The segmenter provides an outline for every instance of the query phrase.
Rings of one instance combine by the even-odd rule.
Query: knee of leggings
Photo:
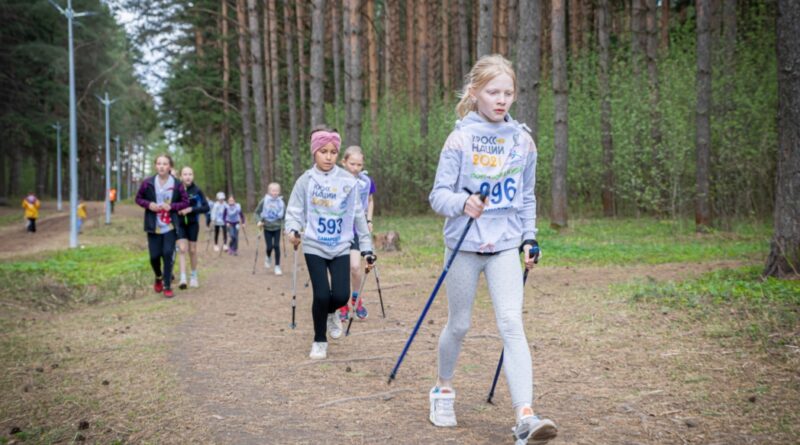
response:
[[[504,336],[507,335],[515,336],[524,335],[524,327],[521,315],[520,313],[505,313],[498,316],[498,329]]]
[[[466,335],[470,328],[470,324],[469,322],[462,324],[457,324],[448,322],[445,329],[451,336],[459,340],[463,339]]]

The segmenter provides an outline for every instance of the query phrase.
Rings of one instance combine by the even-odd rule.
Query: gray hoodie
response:
[[[486,190],[488,197],[483,214],[473,225],[461,246],[461,251],[491,253],[519,247],[524,239],[536,239],[536,199],[534,193],[537,153],[535,145],[525,126],[512,119],[507,115],[504,122],[492,123],[472,112],[456,123],[454,131],[448,137],[441,152],[434,185],[429,197],[433,210],[447,218],[444,227],[445,245],[453,250],[467,223],[469,218],[464,212],[464,205],[470,194]]]
[[[294,186],[286,209],[285,220],[285,233],[296,231],[303,235],[303,252],[329,259],[348,254],[353,237],[358,235],[361,252],[372,251],[371,237],[368,228],[365,215],[359,198],[359,181],[352,174],[337,166],[327,172],[323,172],[314,166],[299,177]]]

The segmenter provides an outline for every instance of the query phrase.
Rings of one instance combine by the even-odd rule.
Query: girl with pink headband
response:
[[[302,246],[313,291],[312,315],[314,326],[314,337],[309,355],[311,359],[323,359],[327,357],[327,332],[334,340],[342,336],[342,324],[335,311],[346,304],[350,295],[349,254],[351,242],[357,235],[361,252],[370,268],[376,259],[372,251],[372,245],[364,210],[359,197],[359,182],[353,175],[336,165],[341,142],[338,132],[327,128],[319,128],[312,132],[310,147],[314,165],[298,178],[292,190],[285,216],[285,232],[295,249],[303,241]]]

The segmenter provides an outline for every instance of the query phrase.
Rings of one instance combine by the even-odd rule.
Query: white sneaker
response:
[[[264,265],[265,269],[269,269],[271,266],[271,261],[269,257],[267,257],[266,259],[265,257]]]
[[[430,411],[429,420],[433,425],[441,427],[455,427],[457,424],[454,408],[455,392],[452,388],[445,388],[433,387],[429,393],[430,407]]]
[[[328,315],[327,324],[327,328],[330,335],[333,339],[337,339],[341,337],[342,333],[342,324],[338,314],[334,312],[334,313]]]
[[[280,276],[282,275],[282,271],[280,266],[276,265],[274,269],[274,273],[276,276]]]
[[[189,286],[192,288],[197,288],[199,287],[199,283],[198,278],[196,275],[192,275],[194,276],[191,276]]]
[[[225,244],[223,246],[223,251],[227,252],[228,250],[228,246],[229,245]]]
[[[548,419],[539,417],[534,415],[524,417],[517,422],[516,426],[511,429],[516,439],[515,445],[543,445],[557,436],[557,428],[554,422]]]
[[[327,342],[313,342],[309,356],[312,359],[319,360],[327,358]]]
[[[214,252],[219,252],[220,249],[218,245],[214,245]]]

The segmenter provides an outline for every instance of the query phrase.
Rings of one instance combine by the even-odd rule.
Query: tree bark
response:
[[[288,0],[283,0],[284,32],[287,78],[287,102],[289,110],[290,141],[292,157],[292,182],[298,178],[301,173],[300,168],[300,157],[298,146],[298,139],[297,110],[295,95],[296,86],[295,81],[295,75],[293,41],[294,37],[292,27],[292,23],[290,15],[290,6]]]
[[[479,25],[477,43],[477,58],[490,54],[492,49],[493,35],[492,24],[493,26],[493,4],[492,0],[479,0],[480,2],[479,9]]]
[[[368,65],[370,116],[371,131],[374,138],[379,137],[378,128],[378,98],[379,94],[378,87],[378,63],[377,36],[375,26],[376,22],[375,13],[375,0],[367,0],[367,26],[368,58]],[[380,144],[373,144],[373,148],[377,148]]]
[[[603,172],[602,200],[603,214],[607,217],[613,217],[615,213],[615,201],[614,197],[615,181],[613,165],[614,158],[611,119],[611,94],[609,77],[611,64],[610,45],[610,27],[609,0],[599,0],[596,12],[597,18],[599,61],[599,73],[598,77],[601,100],[600,108],[601,136]]]
[[[361,128],[362,114],[363,86],[361,37],[362,31],[362,20],[360,6],[360,0],[346,0],[350,5],[349,11],[350,33],[350,73],[351,77],[350,84],[351,91],[350,98],[351,120],[345,135],[344,147],[352,145],[361,145]]]
[[[299,92],[300,103],[299,104],[299,115],[300,121],[298,130],[302,133],[306,131],[308,123],[307,88],[307,76],[308,64],[306,56],[305,47],[306,24],[305,20],[306,2],[303,0],[295,0],[296,24],[296,36],[298,52]]]
[[[276,167],[279,153],[282,149],[281,133],[280,104],[280,84],[278,60],[279,60],[277,36],[278,32],[276,0],[268,0],[269,27],[270,31],[270,56],[272,97],[273,130],[274,148],[270,154],[270,181],[275,181],[279,179],[276,173],[280,170]]]
[[[312,40],[310,54],[310,73],[311,77],[310,90],[311,112],[311,124],[312,128],[325,124],[324,111],[324,88],[323,84],[325,75],[324,66],[323,41],[324,31],[324,22],[325,0],[313,0],[312,25]]]
[[[518,40],[519,25],[519,6],[517,0],[508,0],[508,4],[506,10],[508,33],[507,37],[508,45],[507,56],[510,60],[514,60],[516,57],[516,44]],[[525,27],[530,26],[526,22]]]
[[[661,0],[661,37],[660,46],[662,50],[667,50],[669,47],[669,38],[670,16],[670,0]]]
[[[442,32],[441,42],[442,54],[442,84],[445,95],[449,94],[451,86],[450,63],[450,37],[449,30],[450,24],[449,20],[450,16],[449,0],[442,0],[441,8]]]
[[[467,75],[470,69],[470,50],[467,20],[468,12],[466,0],[458,0],[458,22],[459,42],[459,46],[461,74],[460,78],[464,79]]]
[[[567,11],[569,15],[569,55],[575,58],[578,54],[581,40],[580,37],[580,25],[582,21],[582,0],[567,0],[568,4],[567,7]]]
[[[428,133],[428,117],[429,113],[428,94],[428,39],[427,35],[428,31],[427,20],[427,2],[423,0],[417,3],[417,21],[419,25],[418,41],[419,43],[418,47],[419,85],[420,126],[420,135],[424,140]]]
[[[798,277],[800,268],[800,172],[800,113],[800,35],[800,3],[793,0],[778,0],[776,33],[778,73],[778,136],[776,194],[774,217],[774,232],[766,265],[764,275],[782,278]]]
[[[342,59],[343,52],[342,50],[343,40],[340,35],[340,17],[339,13],[340,9],[340,0],[333,0],[331,5],[332,27],[331,25],[332,41],[334,85],[334,106],[337,116],[342,104],[342,92],[343,88],[342,69]],[[337,124],[338,126],[338,117]]]
[[[242,135],[243,142],[242,145],[245,176],[246,196],[247,208],[254,208],[255,204],[255,185],[253,155],[252,140],[251,116],[249,96],[248,56],[247,39],[247,20],[245,8],[245,0],[237,0],[237,11],[238,33],[240,88]]]
[[[731,78],[735,75],[735,68],[737,32],[737,0],[724,0],[723,9],[723,58],[726,77]]]
[[[508,57],[508,37],[507,14],[507,0],[499,0],[497,3],[497,14],[495,14],[497,18],[496,41],[497,52],[503,56]]]
[[[266,110],[264,92],[264,76],[263,71],[261,42],[259,38],[260,32],[258,18],[258,10],[256,6],[256,0],[247,0],[248,6],[248,17],[250,37],[250,51],[252,63],[251,75],[252,79],[254,103],[255,103],[256,137],[260,159],[261,172],[260,177],[260,190],[266,190],[270,177],[270,165],[267,150],[267,145]]]
[[[631,17],[631,55],[634,73],[637,78],[640,76],[641,68],[642,55],[646,46],[645,38],[643,38],[644,20],[644,0],[632,0]]]
[[[233,169],[231,148],[229,116],[230,108],[230,60],[228,44],[229,27],[228,20],[228,0],[221,0],[221,39],[223,70],[222,85],[223,107],[223,119],[221,129],[221,145],[224,173],[224,186],[227,194],[233,193]]]
[[[345,139],[350,131],[350,126],[353,120],[351,103],[352,97],[352,69],[351,64],[352,60],[352,51],[351,47],[352,41],[351,16],[351,0],[342,0],[342,23],[343,75],[343,97],[345,112]]]
[[[649,84],[650,117],[651,117],[650,133],[653,146],[652,152],[657,175],[662,173],[659,168],[660,162],[662,155],[660,152],[662,139],[661,131],[660,96],[660,91],[657,60],[658,58],[658,43],[657,8],[656,0],[645,0],[646,8],[646,27],[647,33],[646,48],[647,68]]]
[[[555,115],[554,124],[554,140],[555,150],[553,160],[551,226],[558,229],[567,227],[567,177],[568,145],[568,89],[566,65],[566,55],[565,0],[552,0],[552,45],[554,106]]]
[[[519,16],[521,23],[527,24],[518,30],[517,53],[517,80],[519,91],[517,105],[517,118],[531,128],[534,141],[538,141],[538,105],[541,70],[540,50],[541,26],[541,0],[524,0],[519,2]]]
[[[406,32],[406,43],[405,47],[406,53],[406,75],[407,87],[406,96],[409,100],[409,106],[413,106],[416,98],[416,79],[415,70],[416,66],[415,61],[415,30],[416,12],[414,0],[406,0],[406,24],[405,28]]]
[[[395,47],[393,34],[397,33],[397,28],[395,28],[395,23],[397,11],[397,5],[396,0],[386,0],[384,15],[384,50],[383,54],[384,68],[384,96],[387,97],[391,94],[392,82],[392,72]]]
[[[273,79],[271,68],[272,55],[271,46],[271,36],[273,33],[270,26],[269,0],[262,0],[262,33],[264,80],[264,89],[266,116],[265,127],[267,131],[266,155],[270,171],[261,173],[267,177],[268,182],[272,182],[274,170],[274,154],[276,150],[276,143],[273,130],[275,121],[281,119],[273,111],[273,86],[279,79]]]
[[[710,226],[711,222],[709,187],[709,166],[711,137],[710,130],[711,84],[711,41],[709,17],[709,0],[697,0],[697,29],[697,63],[696,92],[697,96],[696,111],[696,184],[695,215],[696,227],[698,231],[704,231]]]

